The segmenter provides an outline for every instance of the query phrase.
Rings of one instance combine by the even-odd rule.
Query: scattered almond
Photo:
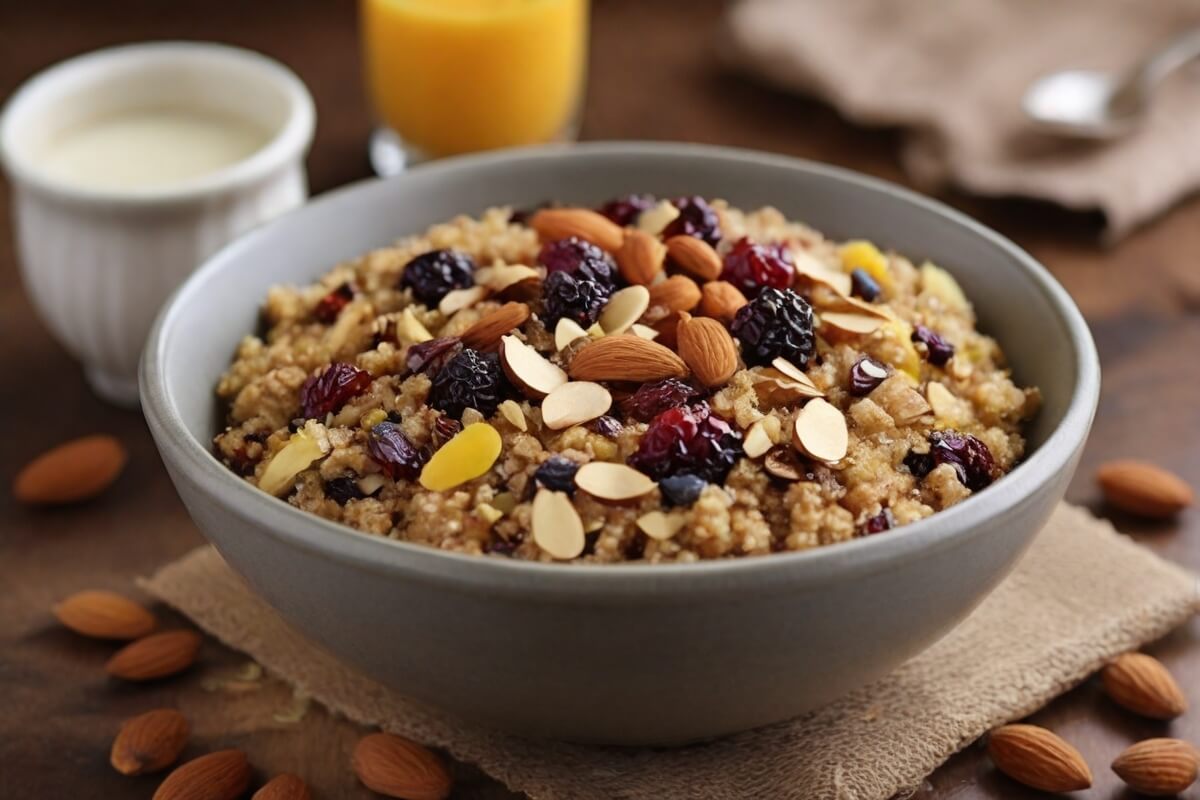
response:
[[[633,499],[643,496],[655,488],[656,483],[646,475],[624,464],[594,461],[581,466],[575,474],[575,483],[579,488],[596,498],[615,502]]]
[[[228,749],[203,755],[182,765],[169,774],[153,795],[153,800],[236,800],[248,790],[253,775],[245,753],[235,749]]]
[[[31,505],[52,505],[74,503],[95,497],[109,487],[121,473],[127,460],[127,453],[124,447],[116,438],[106,435],[92,435],[66,442],[40,455],[20,470],[13,483],[13,495],[19,502]]]
[[[703,285],[701,291],[702,295],[699,307],[701,313],[706,316],[712,317],[728,324],[733,321],[739,309],[747,304],[748,300],[737,287],[727,281],[712,281]]]
[[[528,423],[523,411],[518,403],[510,399],[501,402],[498,407],[500,414],[511,424],[519,430],[523,431],[527,431],[528,427]]]
[[[531,512],[531,527],[535,543],[545,552],[555,559],[568,560],[578,557],[583,551],[585,545],[584,528],[577,511],[566,493],[540,488],[533,501]]]
[[[150,633],[156,625],[155,617],[141,605],[121,595],[109,591],[90,590],[76,593],[64,599],[54,606],[53,613],[64,626],[82,635],[104,639],[128,640],[137,639]]]
[[[1164,665],[1153,657],[1146,654],[1133,652],[1123,654],[1104,667],[1100,674],[1103,687],[1113,701],[1130,711],[1152,719],[1169,720],[1182,715],[1188,708],[1187,700],[1179,686]]]
[[[623,242],[615,257],[620,273],[630,285],[650,285],[657,275],[662,272],[667,249],[657,237],[639,230],[628,230],[625,235]]]
[[[149,635],[131,643],[116,652],[106,663],[106,671],[112,676],[132,681],[144,681],[170,676],[182,671],[192,665],[196,659],[203,639],[197,632],[189,630],[172,630]]]
[[[694,318],[684,312],[676,329],[676,341],[679,354],[695,376],[707,387],[714,388],[727,382],[738,368],[738,351],[729,332],[722,323],[712,318],[698,317]]]
[[[525,323],[531,317],[528,305],[516,302],[508,302],[480,318],[463,333],[461,337],[463,344],[470,348],[482,351],[491,351],[499,346],[500,339]]]
[[[813,398],[796,414],[793,433],[793,444],[799,451],[819,460],[829,463],[837,462],[846,456],[848,445],[848,433],[845,418],[841,411],[822,398]]]
[[[254,793],[251,800],[311,800],[312,795],[306,783],[296,775],[285,773],[276,776]]]
[[[268,493],[280,496],[290,490],[297,475],[327,454],[330,445],[326,440],[313,436],[307,430],[303,429],[293,434],[286,445],[274,455],[263,471],[259,479],[259,488]]]
[[[436,451],[422,469],[419,480],[422,486],[432,491],[446,491],[483,475],[490,470],[498,458],[502,449],[502,440],[495,428],[485,422],[478,422],[468,425]]]
[[[443,800],[450,794],[452,783],[450,775],[440,758],[430,750],[408,739],[389,733],[375,733],[362,738],[355,748],[352,759],[353,768],[360,781],[370,789],[380,794],[405,800]]]
[[[541,409],[543,421],[547,427],[553,430],[560,430],[590,421],[606,414],[612,405],[612,397],[608,390],[600,384],[588,381],[569,381],[554,389],[543,400]]]
[[[848,312],[835,312],[831,311],[820,313],[821,331],[829,338],[839,341],[847,337],[857,337],[872,333],[884,325],[886,320],[880,317]]]
[[[433,336],[423,324],[416,317],[411,307],[406,307],[395,321],[395,334],[398,340],[403,343],[420,343],[432,340]]]
[[[438,304],[438,309],[443,315],[450,316],[463,309],[471,307],[486,298],[490,292],[486,287],[479,285],[452,290],[445,295]]]
[[[512,383],[520,389],[530,398],[540,399],[569,380],[566,372],[516,337],[507,334],[500,339],[500,360],[504,371]]]
[[[629,286],[614,293],[606,304],[599,317],[598,323],[606,335],[613,335],[625,332],[629,327],[640,319],[650,305],[650,292],[645,286]]]
[[[665,241],[668,256],[674,264],[700,281],[705,282],[717,280],[723,267],[721,258],[714,248],[702,239],[687,235],[676,235]]]
[[[1130,460],[1110,461],[1101,466],[1097,473],[1097,479],[1108,502],[1119,509],[1145,517],[1157,519],[1171,517],[1194,503],[1196,497],[1191,487],[1176,475],[1162,468],[1144,461]]]
[[[571,378],[578,380],[603,381],[652,381],[670,377],[683,377],[687,375],[687,366],[679,356],[661,344],[632,335],[605,336],[589,344],[576,353],[569,366],[568,372]]]
[[[660,335],[659,331],[649,326],[638,323],[634,323],[630,327],[629,331],[635,335],[645,339],[652,340],[656,339]]]
[[[492,265],[478,269],[475,274],[475,281],[477,285],[481,285],[495,293],[501,293],[521,283],[539,280],[539,275],[537,271],[526,265],[512,265],[501,263],[497,263]]]
[[[649,292],[650,305],[659,305],[674,311],[691,311],[698,305],[701,299],[701,290],[691,278],[681,275],[672,275],[650,287]],[[691,237],[685,237],[697,241]]]
[[[802,283],[822,285],[826,286],[842,296],[849,296],[852,290],[852,280],[848,273],[829,266],[812,255],[793,248],[791,252],[793,262],[796,272],[797,280]]]
[[[680,215],[680,211],[668,200],[659,200],[656,205],[640,213],[637,220],[637,228],[651,235],[658,235],[672,221]]]
[[[558,321],[555,330],[555,348],[560,351],[564,349],[579,338],[583,338],[588,336],[588,332],[577,323],[568,318],[564,317]]]
[[[990,734],[987,747],[990,758],[999,770],[1020,783],[1047,792],[1069,792],[1089,788],[1092,783],[1092,775],[1086,763],[1077,750],[1051,731],[1041,727],[1025,724],[1013,724],[1000,727]]]
[[[823,394],[809,376],[801,369],[790,361],[782,357],[778,357],[772,360],[771,367],[779,372],[783,377],[789,381],[794,382],[810,389],[819,395]]]
[[[1137,793],[1149,796],[1173,796],[1184,791],[1196,781],[1200,762],[1200,754],[1191,744],[1177,739],[1155,738],[1139,742],[1129,747],[1112,762],[1112,770]]]
[[[176,709],[157,709],[142,714],[123,723],[112,745],[109,762],[120,773],[131,776],[155,772],[164,769],[178,759],[186,745],[190,729],[186,718]]]
[[[674,537],[684,526],[687,518],[684,512],[677,510],[666,512],[659,510],[655,510],[642,515],[637,520],[637,525],[648,537],[660,541],[665,541]]]
[[[624,233],[621,227],[602,215],[589,209],[579,208],[549,208],[537,211],[529,220],[529,225],[536,231],[543,242],[560,240],[575,236],[590,242],[611,253],[616,253],[621,247],[624,240]]]
[[[925,397],[934,414],[938,419],[947,420],[953,420],[958,414],[958,400],[949,389],[939,382],[930,380],[926,387]],[[870,361],[864,362],[864,368],[876,369]]]
[[[748,458],[757,458],[765,454],[773,447],[773,443],[761,419],[750,426],[746,434],[743,444],[743,450]]]

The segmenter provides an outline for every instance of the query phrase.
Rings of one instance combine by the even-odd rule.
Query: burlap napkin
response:
[[[1123,69],[1185,28],[1200,25],[1200,2],[1189,0],[963,0],[945,3],[917,0],[742,0],[728,14],[732,61],[782,87],[823,98],[852,121],[868,125],[902,126],[907,129],[902,161],[915,179],[928,185],[944,181],[983,195],[1021,195],[1049,200],[1074,209],[1099,209],[1107,219],[1109,237],[1117,237],[1156,215],[1200,184],[1200,80],[1195,73],[1178,75],[1160,90],[1145,128],[1124,140],[1103,144],[1072,142],[1035,135],[1023,115],[1019,101],[1029,83],[1042,74],[1065,68]]]
[[[295,633],[242,583],[212,548],[202,548],[168,566],[142,585],[151,593],[191,617],[198,625],[337,713],[440,747],[533,798],[577,798],[581,800],[772,797],[811,800],[883,800],[914,786],[951,755],[996,724],[1025,716],[1094,672],[1107,658],[1165,634],[1200,606],[1195,577],[1149,553],[1081,509],[1061,506],[1013,574],[954,632],[886,678],[806,717],[706,744],[667,750],[631,750],[531,741],[475,727],[419,705],[355,673]]]

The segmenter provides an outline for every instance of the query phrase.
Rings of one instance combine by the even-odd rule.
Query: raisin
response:
[[[867,519],[862,528],[862,535],[870,535],[880,533],[889,530],[895,526],[895,520],[889,508],[883,508],[879,513]]]
[[[404,434],[397,424],[389,421],[384,421],[373,427],[368,436],[367,450],[369,455],[380,467],[382,472],[393,480],[403,479],[414,480],[418,477],[425,461],[423,455]]]
[[[669,506],[689,506],[696,502],[707,483],[704,479],[692,474],[685,473],[665,477],[659,483],[659,488],[665,504]]]
[[[324,487],[326,495],[339,505],[344,506],[348,501],[363,498],[363,494],[359,487],[355,478],[351,476],[342,476],[327,480]]]
[[[433,377],[449,361],[459,354],[462,349],[461,340],[457,337],[444,337],[411,345],[406,354],[406,366],[410,373],[426,373]]]
[[[463,426],[461,422],[449,416],[443,414],[438,416],[435,422],[432,434],[432,444],[434,449],[439,448],[451,439],[461,431]]]
[[[413,291],[414,296],[428,307],[435,307],[450,291],[474,285],[475,262],[468,255],[451,250],[434,250],[415,257],[405,267],[400,282],[400,287],[410,287]]]
[[[804,369],[815,350],[813,310],[807,301],[791,289],[781,290],[769,287],[761,290],[759,294],[738,310],[730,329],[733,334],[742,344],[742,356],[748,365],[766,365],[779,356]]]
[[[343,283],[323,297],[314,308],[313,315],[319,321],[326,324],[331,324],[336,320],[342,310],[354,297],[354,289],[350,283]]]
[[[370,386],[372,379],[369,373],[344,362],[334,362],[319,375],[310,377],[301,385],[300,398],[302,413],[306,419],[320,419],[338,410],[349,400],[365,392]]]
[[[623,427],[620,421],[611,416],[606,415],[594,419],[587,423],[585,427],[595,433],[609,439],[616,439],[619,435]]]
[[[716,213],[704,199],[698,196],[676,198],[672,202],[680,213],[676,218],[666,225],[661,234],[664,240],[677,235],[689,235],[701,239],[715,247],[721,239],[719,219]]]
[[[913,342],[925,345],[925,356],[927,361],[936,366],[944,366],[955,353],[954,346],[928,327],[917,324],[914,328],[911,338]]]
[[[580,465],[564,456],[554,455],[542,463],[535,472],[533,477],[536,484],[552,491],[561,491],[573,496],[575,490],[574,477]]]
[[[756,243],[743,236],[724,257],[724,264],[720,279],[733,284],[747,297],[754,297],[764,287],[785,289],[791,286],[795,272],[790,256],[783,245],[765,245]]]
[[[606,285],[611,289],[615,282],[616,267],[611,257],[597,246],[576,237],[547,242],[539,251],[538,262],[546,268],[548,275],[557,272],[566,272],[578,280],[587,280]]]
[[[700,390],[685,381],[673,378],[667,378],[656,382],[643,384],[631,395],[620,402],[621,409],[627,415],[641,422],[649,422],[659,414],[668,409],[682,405],[703,394]]]
[[[546,326],[552,329],[561,318],[571,319],[585,329],[595,323],[600,313],[612,294],[612,286],[583,278],[578,279],[566,272],[551,272],[543,284],[543,297]]]
[[[596,209],[601,214],[620,226],[630,226],[636,224],[638,218],[642,212],[654,206],[658,202],[653,195],[645,194],[630,194],[625,196],[611,200]]]
[[[465,347],[461,352],[448,361],[433,379],[432,386],[428,401],[429,405],[455,418],[460,418],[465,408],[474,408],[486,417],[492,416],[508,391],[508,386],[502,371],[497,354],[481,352]]]
[[[714,483],[721,483],[742,453],[742,434],[724,419],[714,414],[705,402],[693,405],[668,409],[654,418],[639,443],[637,451],[628,458],[628,464],[657,480],[676,474],[689,473]]]
[[[856,361],[849,370],[849,392],[852,396],[859,397],[866,396],[888,377],[888,370],[884,365],[867,356],[863,356]]]
[[[930,454],[936,464],[949,464],[954,468],[960,482],[973,491],[977,491],[991,484],[997,475],[997,470],[994,459],[987,445],[976,437],[951,430],[930,432]]]

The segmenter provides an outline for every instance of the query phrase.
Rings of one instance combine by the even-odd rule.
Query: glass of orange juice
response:
[[[393,174],[414,161],[494,148],[574,139],[585,81],[587,50],[588,0],[359,0],[368,94],[379,124],[370,142],[372,163],[379,174]]]

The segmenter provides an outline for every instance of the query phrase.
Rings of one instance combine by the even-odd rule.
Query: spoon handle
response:
[[[1144,58],[1130,70],[1123,85],[1135,84],[1142,90],[1149,90],[1178,69],[1200,56],[1200,28],[1193,28],[1175,37],[1160,49]]]

